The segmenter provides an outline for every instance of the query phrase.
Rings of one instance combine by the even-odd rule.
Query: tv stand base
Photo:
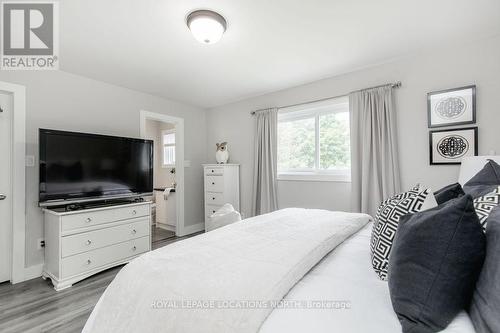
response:
[[[142,254],[151,250],[151,202],[142,202],[101,206],[71,211],[64,210],[44,209],[45,237],[45,261],[42,275],[44,279],[50,278],[56,291],[71,287],[75,283],[104,270],[126,263]]]

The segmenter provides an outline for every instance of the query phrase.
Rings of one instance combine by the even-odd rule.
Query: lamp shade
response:
[[[225,19],[219,14],[215,12],[208,10],[198,10],[189,14],[187,18],[187,24],[189,28],[195,39],[204,44],[213,44],[219,41],[222,37],[226,29],[227,24]]]

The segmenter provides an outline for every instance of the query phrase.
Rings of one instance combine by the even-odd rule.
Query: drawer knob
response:
[[[215,213],[215,210],[213,210],[212,213]]]
[[[87,261],[87,265],[90,265],[92,262],[89,258]]]
[[[92,220],[89,216],[86,220],[87,223],[90,223]]]
[[[213,197],[212,200],[215,200],[215,197]]]
[[[134,228],[132,231],[132,234],[136,234],[137,232]]]
[[[132,250],[135,251],[136,251],[137,247],[136,249],[136,246],[133,246]]]
[[[86,245],[88,245],[92,244],[92,241],[91,240],[87,240],[86,243]]]
[[[132,215],[136,215],[137,213],[136,209],[135,211],[134,209],[132,212]]]
[[[212,168],[211,172],[214,173],[214,170]]]
[[[213,185],[215,185],[215,182],[210,183]]]

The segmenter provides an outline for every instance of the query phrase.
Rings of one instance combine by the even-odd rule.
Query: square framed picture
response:
[[[478,127],[471,127],[469,128],[465,128],[442,130],[429,131],[430,153],[430,165],[455,164],[460,164],[463,157],[468,156],[478,156]]]
[[[428,93],[427,97],[428,111],[428,127],[432,128],[457,125],[474,124],[476,121],[476,85],[463,87]]]

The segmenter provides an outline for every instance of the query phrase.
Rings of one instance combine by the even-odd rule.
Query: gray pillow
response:
[[[451,200],[435,208],[401,217],[392,249],[389,264],[389,288],[393,307],[401,323],[403,332],[424,333],[437,332],[445,329],[458,313],[469,306],[477,279],[481,270],[485,255],[486,243],[485,236],[474,209],[472,196],[466,195],[460,198]]]
[[[452,199],[454,199],[462,196],[465,194],[463,190],[461,185],[459,183],[456,183],[449,185],[439,190],[434,193],[435,198],[438,205],[442,204]]]
[[[474,293],[470,310],[470,315],[476,331],[480,333],[487,332],[500,332],[500,238],[500,209],[496,208],[490,215],[488,219],[488,224],[486,228],[486,235],[487,243],[486,258]]]
[[[475,198],[491,192],[496,186],[500,185],[500,166],[496,162],[492,160],[488,160],[488,161],[481,171],[480,171],[471,179],[465,184],[464,183],[463,189],[466,194],[471,194]]]

